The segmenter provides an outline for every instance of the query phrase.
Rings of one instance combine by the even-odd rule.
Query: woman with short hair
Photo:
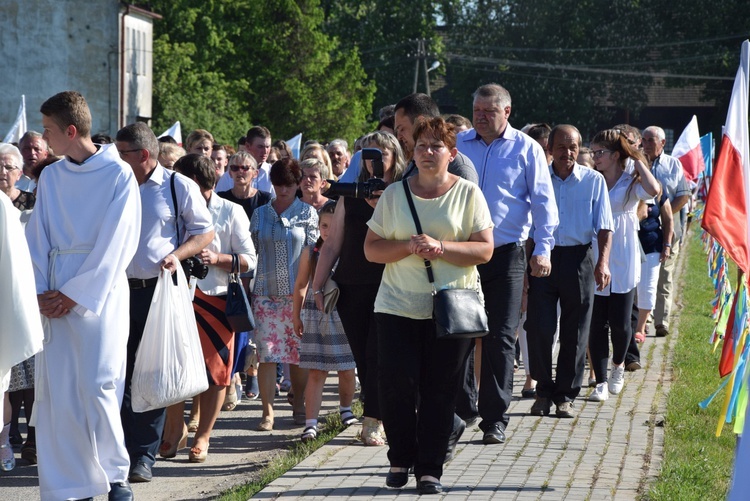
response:
[[[271,431],[274,426],[273,400],[276,388],[276,363],[289,363],[292,386],[294,423],[301,425],[305,423],[304,396],[307,372],[299,367],[299,338],[294,334],[293,315],[293,290],[302,251],[305,247],[315,243],[318,237],[318,218],[316,210],[296,197],[296,192],[302,177],[302,171],[298,162],[287,157],[274,163],[270,171],[270,177],[276,196],[271,202],[255,210],[251,219],[250,229],[259,257],[253,288],[252,307],[256,322],[255,339],[259,364],[258,379],[263,410],[261,422],[257,426],[257,431]]]
[[[479,279],[476,265],[488,262],[493,253],[492,220],[487,203],[479,187],[475,184],[448,172],[448,165],[458,153],[454,127],[439,117],[417,119],[413,133],[415,141],[414,156],[418,173],[387,188],[375,208],[365,241],[364,252],[369,261],[386,264],[374,307],[377,323],[380,407],[389,446],[388,456],[391,467],[385,482],[389,487],[400,488],[408,482],[408,469],[413,466],[419,494],[442,493],[440,479],[453,425],[456,396],[463,373],[462,368],[471,347],[471,339],[437,339],[435,323],[433,319],[433,291],[443,289],[478,289]],[[422,229],[419,235],[407,196],[411,198]],[[429,281],[425,262],[430,264],[434,277],[434,284]]]
[[[254,269],[257,261],[255,250],[249,230],[249,220],[240,207],[217,196],[213,192],[216,176],[215,167],[210,157],[190,153],[175,162],[175,170],[197,183],[211,215],[214,228],[214,239],[197,256],[209,269],[205,278],[198,280],[194,302],[194,309],[209,379],[209,388],[199,397],[200,417],[189,456],[189,462],[205,462],[212,429],[224,402],[225,391],[234,391],[230,384],[234,359],[234,335],[224,315],[229,279],[235,255],[238,260],[239,271],[244,272]],[[188,430],[183,420],[184,406],[183,402],[167,408],[167,425],[159,452],[162,457],[173,458],[178,450],[186,445]],[[175,434],[169,437],[167,430]]]

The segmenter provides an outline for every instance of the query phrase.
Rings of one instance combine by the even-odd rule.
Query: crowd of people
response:
[[[16,345],[13,356],[0,357],[4,396],[0,470],[13,470],[18,446],[21,459],[38,465],[41,499],[133,499],[130,482],[150,482],[157,458],[172,458],[189,445],[189,462],[207,461],[212,429],[222,410],[231,410],[240,398],[260,399],[262,418],[252,426],[259,433],[274,430],[276,397],[285,390],[303,443],[318,437],[322,390],[329,371],[338,373],[339,418],[346,427],[360,422],[352,407],[358,383],[363,407],[360,438],[364,446],[388,446],[390,467],[385,483],[390,488],[404,488],[412,470],[421,495],[442,492],[440,478],[466,426],[478,422],[486,445],[505,443],[515,373],[522,362],[527,376],[519,396],[534,399],[531,415],[574,418],[589,363],[588,399],[600,403],[624,390],[627,372],[640,369],[639,347],[653,326],[655,336],[668,336],[673,271],[683,227],[680,213],[691,195],[678,160],[665,154],[665,131],[653,125],[642,132],[626,123],[596,133],[587,144],[574,124],[530,124],[519,130],[510,125],[511,96],[501,85],[485,84],[474,92],[472,120],[456,115],[443,116],[427,94],[411,94],[382,110],[378,129],[359,138],[351,152],[345,139],[307,143],[297,160],[284,141],[273,142],[269,129],[255,125],[234,145],[218,144],[208,130],[195,129],[180,146],[171,137],[158,138],[143,121],[125,126],[113,138],[91,135],[91,116],[84,97],[73,91],[58,93],[41,106],[44,133],[27,132],[17,145],[0,144],[0,188],[5,216],[25,226],[25,245],[12,250],[16,259],[31,259],[32,269],[19,264],[13,272],[34,275],[37,301],[13,312],[23,332],[2,333],[0,346]],[[131,386],[138,350],[161,271],[179,270],[194,278],[194,311],[209,388],[193,398],[189,415],[183,402],[143,413],[133,410]],[[442,289],[478,290],[488,315],[489,334],[478,338],[438,339],[433,318],[433,294]],[[235,333],[225,314],[230,278],[239,273],[250,303],[255,329]],[[18,422],[22,408],[28,422],[25,440]],[[339,295],[333,304],[328,294],[332,283]],[[45,343],[37,342],[41,314]]]

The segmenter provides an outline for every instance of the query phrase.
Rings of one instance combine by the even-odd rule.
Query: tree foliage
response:
[[[436,15],[441,11],[440,2],[428,0],[322,0],[321,5],[325,15],[325,32],[338,38],[344,47],[357,47],[360,53],[363,65],[369,78],[377,84],[374,106],[374,113],[382,106],[393,104],[413,91],[417,46],[417,40],[424,39],[428,58],[428,66],[435,60],[442,59],[442,42],[436,31]],[[420,64],[418,91],[424,92],[424,70]]]
[[[448,46],[454,96],[462,112],[471,110],[471,93],[482,83],[496,82],[508,88],[513,100],[512,122],[519,127],[531,122],[570,123],[577,125],[585,135],[611,116],[613,108],[625,108],[637,113],[646,101],[645,87],[651,84],[650,77],[614,75],[605,72],[620,67],[624,52],[620,47],[640,44],[646,28],[639,12],[631,7],[637,1],[615,0],[604,5],[594,0],[564,0],[536,2],[526,2],[515,0],[483,0],[464,7],[457,17],[459,24],[452,29]]]
[[[200,128],[209,129],[220,142],[234,143],[253,124],[266,125],[275,137],[290,137],[302,131],[306,137],[327,140],[337,137],[355,138],[367,128],[367,117],[372,105],[374,86],[367,81],[356,48],[342,48],[338,41],[322,31],[323,13],[317,0],[278,0],[271,2],[256,2],[249,0],[150,0],[149,7],[165,17],[155,25],[154,59],[154,128],[158,130],[180,120],[185,131]]]

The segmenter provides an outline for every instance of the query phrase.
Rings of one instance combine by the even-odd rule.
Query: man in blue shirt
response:
[[[593,303],[595,282],[600,291],[610,282],[609,251],[614,226],[607,188],[604,178],[599,172],[576,163],[582,140],[579,131],[573,125],[558,125],[550,132],[548,149],[553,158],[550,173],[559,215],[559,224],[554,233],[555,246],[551,253],[552,271],[548,276],[529,277],[528,312],[525,326],[529,348],[529,364],[532,378],[537,380],[536,400],[531,409],[531,415],[548,415],[553,401],[556,405],[556,415],[562,418],[573,418],[575,414],[572,403],[580,391],[585,368],[585,361]],[[560,326],[560,347],[554,379],[552,373],[553,341],[557,325],[557,304],[559,300],[561,309]],[[598,241],[599,255],[598,261],[594,267],[591,244],[595,237]]]
[[[495,83],[480,86],[474,94],[473,111],[473,128],[458,135],[457,148],[474,162],[478,175],[480,186],[487,200],[494,222],[493,236],[495,247],[492,260],[479,268],[489,319],[490,334],[482,339],[482,362],[479,398],[480,427],[484,433],[483,440],[485,444],[502,443],[506,440],[504,432],[509,420],[507,413],[512,397],[515,347],[515,334],[519,321],[527,261],[525,246],[533,222],[535,227],[534,246],[529,262],[531,275],[537,277],[548,276],[551,268],[550,256],[554,243],[553,233],[558,223],[557,209],[544,150],[536,141],[510,126],[511,99],[507,90]]]

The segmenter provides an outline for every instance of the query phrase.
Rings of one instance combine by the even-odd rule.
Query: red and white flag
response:
[[[750,224],[748,220],[750,204],[750,159],[748,131],[748,103],[750,68],[750,42],[746,40],[742,43],[740,63],[735,79],[719,152],[716,160],[714,172],[706,203],[702,227],[715,238],[741,270],[746,274],[750,273],[749,234]]]
[[[700,142],[700,137],[697,118],[694,114],[691,120],[678,139],[672,151],[671,156],[678,158],[682,164],[686,180],[695,182],[702,171],[706,169]]]
[[[157,137],[171,136],[176,141],[178,145],[182,146],[183,143],[182,138],[181,129],[181,125],[179,121],[177,121],[166,131]]]

